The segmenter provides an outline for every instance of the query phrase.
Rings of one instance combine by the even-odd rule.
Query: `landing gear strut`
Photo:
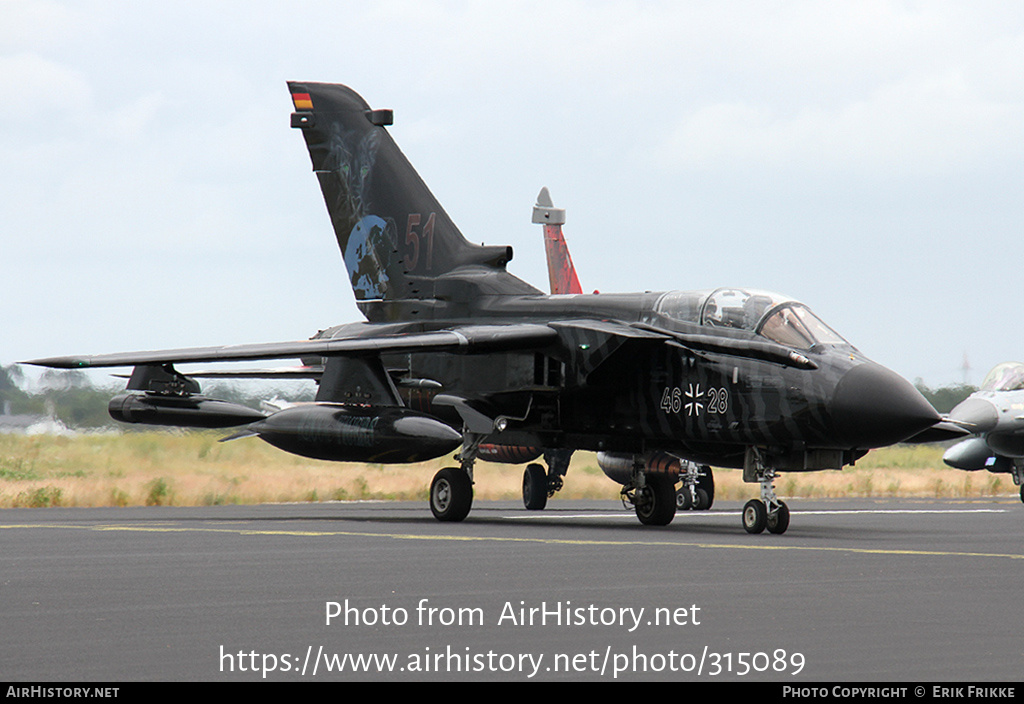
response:
[[[432,481],[430,489],[430,507],[435,519],[444,522],[459,522],[466,518],[471,509],[473,500],[473,467],[477,456],[482,435],[465,430],[463,436],[463,444],[456,458],[460,463],[460,467],[446,467],[437,472]]]
[[[785,533],[789,526],[790,512],[787,505],[776,497],[774,486],[775,470],[763,462],[759,450],[751,447],[748,451],[748,460],[744,468],[744,481],[755,481],[760,483],[760,498],[749,500],[742,511],[742,521],[744,528],[748,533],[755,534],[761,533],[767,528],[770,533],[777,534]]]

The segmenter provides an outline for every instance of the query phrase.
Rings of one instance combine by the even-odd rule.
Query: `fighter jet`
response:
[[[971,471],[986,469],[993,473],[1010,473],[1015,484],[1021,487],[1021,499],[1024,503],[1024,364],[1017,362],[1006,362],[998,365],[989,372],[979,390],[959,404],[949,413],[948,420],[966,429],[975,435],[950,447],[943,456],[945,463],[954,468]]]
[[[429,505],[438,521],[462,521],[472,506],[475,461],[481,457],[519,463],[543,455],[559,462],[574,449],[609,452],[628,459],[622,492],[642,524],[665,525],[676,515],[676,469],[656,461],[663,453],[714,466],[744,468],[744,479],[760,485],[760,496],[745,505],[741,521],[748,532],[785,532],[791,513],[773,489],[778,472],[841,469],[873,448],[896,443],[935,424],[940,417],[913,386],[893,372],[869,360],[803,304],[780,294],[741,288],[653,293],[547,295],[508,272],[512,247],[477,245],[466,240],[396,145],[387,128],[394,121],[391,110],[374,109],[351,88],[335,84],[289,82],[294,109],[290,122],[304,137],[359,308],[367,321],[335,326],[302,341],[46,358],[29,363],[58,368],[134,367],[125,392],[111,401],[111,415],[125,421],[193,427],[236,427],[289,452],[320,459],[382,463],[418,462],[457,451],[456,464],[439,470],[430,485]],[[300,359],[297,367],[248,371],[246,376],[307,376],[318,381],[316,401],[264,413],[202,396],[197,374],[178,370],[184,363]],[[536,464],[524,476],[525,497],[548,485],[543,466]]]

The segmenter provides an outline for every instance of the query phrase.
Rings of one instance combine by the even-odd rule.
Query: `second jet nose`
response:
[[[981,434],[991,431],[999,422],[998,414],[994,405],[989,401],[971,396],[953,408],[948,417],[951,421],[964,424],[967,429],[976,434]]]
[[[848,371],[837,384],[831,403],[832,417],[838,434],[849,447],[866,449],[885,446],[902,441],[930,427],[940,420],[939,414],[914,386],[892,371],[876,363],[864,363]]]

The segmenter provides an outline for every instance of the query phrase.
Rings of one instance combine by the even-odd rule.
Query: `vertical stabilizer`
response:
[[[548,190],[545,186],[539,193],[534,209],[532,221],[543,225],[545,246],[549,277],[550,294],[575,294],[582,293],[581,286],[563,235],[561,226],[565,223],[565,209],[555,209]]]
[[[467,287],[438,285],[438,280],[462,268],[471,267],[477,279],[489,272],[502,275],[488,283],[493,292],[537,292],[533,288],[505,273],[505,265],[512,255],[511,247],[474,245],[465,239],[385,129],[393,121],[391,110],[373,110],[361,96],[346,86],[335,84],[288,82],[294,106],[291,125],[302,130],[316,174],[318,178],[357,301],[399,301],[453,298],[447,291],[467,292]]]

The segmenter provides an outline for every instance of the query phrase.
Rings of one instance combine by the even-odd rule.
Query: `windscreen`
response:
[[[674,291],[663,294],[656,305],[656,311],[673,319],[700,324],[707,327],[729,328],[757,333],[780,344],[799,349],[809,349],[817,344],[848,344],[845,340],[802,304],[773,292],[738,288],[721,288],[711,291]]]
[[[1017,362],[1006,362],[996,366],[986,377],[982,384],[982,390],[999,391],[1011,391],[1024,389],[1024,364]]]
[[[809,349],[818,343],[829,344],[846,344],[845,340],[805,307],[801,304],[793,303],[777,309],[766,318],[759,331],[761,335],[781,344],[799,349]]]

